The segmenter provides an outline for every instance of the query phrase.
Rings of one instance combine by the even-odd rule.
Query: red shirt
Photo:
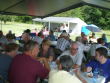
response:
[[[42,79],[46,78],[49,72],[40,62],[35,60],[29,56],[24,54],[20,54],[22,55],[17,55],[12,62],[9,73],[9,79],[10,83],[36,83],[37,78],[41,78]]]

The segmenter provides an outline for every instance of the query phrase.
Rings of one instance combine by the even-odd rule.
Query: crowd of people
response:
[[[83,62],[85,65],[83,69],[85,73],[86,71],[87,73],[91,72],[94,72],[97,68],[101,70],[101,75],[105,77],[105,83],[108,83],[110,80],[110,59],[108,58],[109,54],[109,49],[107,45],[107,39],[105,34],[102,35],[102,37],[95,40],[95,36],[94,32],[89,38],[89,42],[87,37],[82,31],[81,36],[77,36],[75,40],[70,39],[70,35],[64,30],[57,39],[55,36],[53,31],[50,31],[48,36],[45,37],[41,31],[34,37],[31,36],[31,31],[28,29],[23,32],[23,33],[19,40],[16,40],[15,34],[13,34],[10,30],[9,33],[5,36],[4,36],[2,31],[0,31],[0,83],[7,83],[5,82],[14,83],[41,83],[45,80],[42,79],[48,79],[48,83],[88,83],[81,75],[81,70]],[[56,67],[55,69],[52,69],[50,65],[51,62],[55,62],[57,66]],[[52,45],[52,41],[57,41],[56,45]]]

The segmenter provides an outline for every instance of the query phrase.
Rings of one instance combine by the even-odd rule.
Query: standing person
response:
[[[102,34],[102,38],[105,43],[107,43],[107,41],[106,34]]]
[[[88,41],[87,37],[84,32],[81,32],[82,43],[84,44],[88,43]]]
[[[51,72],[49,74],[49,83],[81,83],[81,82],[75,75],[74,73],[73,76],[70,72],[73,66],[73,61],[70,56],[66,55],[63,56],[62,55],[59,61],[58,68],[58,70],[51,70]]]
[[[0,75],[4,78],[2,79],[7,80],[8,78],[8,71],[11,63],[16,54],[17,54],[18,48],[19,47],[18,44],[12,43],[10,43],[6,45],[5,48],[5,53],[4,54],[0,54]],[[1,82],[0,81],[0,83],[1,83]]]
[[[87,65],[86,63],[87,68],[87,72],[92,72],[90,71],[94,72],[96,69],[100,69],[101,71],[101,75],[102,73],[105,78],[106,78],[105,83],[106,83],[110,82],[110,59],[107,58],[108,52],[106,48],[102,47],[96,49],[96,53],[95,60],[90,61]]]
[[[38,78],[39,78],[43,79],[47,77],[50,69],[49,65],[46,59],[44,58],[40,58],[36,60],[36,57],[39,51],[39,47],[37,42],[31,41],[30,41],[24,45],[24,53],[16,56],[13,61],[10,68],[9,75],[9,79],[10,83],[38,83],[36,82]],[[41,64],[42,62],[43,64]],[[44,66],[42,65],[44,64]]]
[[[7,42],[6,37],[4,36],[2,31],[0,29],[0,46],[4,46]]]
[[[95,33],[91,33],[93,34],[89,37],[89,42],[92,43],[96,43],[97,41],[97,37],[96,39]]]

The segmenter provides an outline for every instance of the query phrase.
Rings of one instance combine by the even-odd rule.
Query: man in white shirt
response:
[[[65,51],[57,58],[57,62],[59,60],[61,56],[67,55],[71,57],[73,61],[74,67],[75,68],[81,67],[80,66],[82,62],[83,55],[78,51],[78,46],[77,42],[72,42],[70,49],[70,50]]]

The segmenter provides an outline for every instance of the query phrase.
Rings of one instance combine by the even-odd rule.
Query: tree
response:
[[[103,29],[109,29],[110,19],[110,11],[108,10],[99,8],[93,7],[86,5],[87,6],[83,6],[75,9],[69,10],[71,11],[64,12],[60,14],[54,15],[57,16],[72,17],[78,17],[84,21],[88,24],[95,24]]]
[[[0,20],[4,22],[5,25],[7,21],[11,21],[11,16],[7,15],[0,15]]]

